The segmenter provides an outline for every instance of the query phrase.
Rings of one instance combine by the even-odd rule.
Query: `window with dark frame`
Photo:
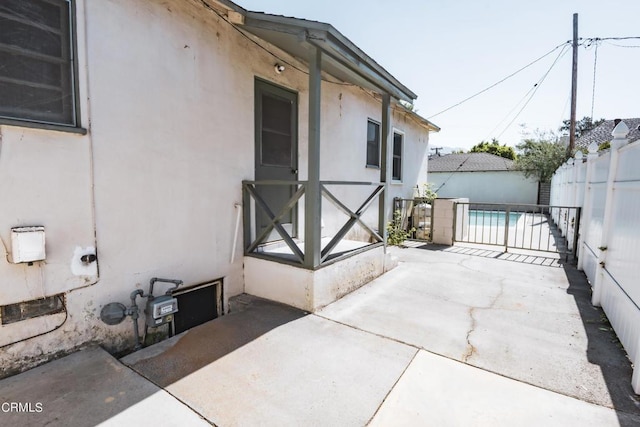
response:
[[[1,0],[0,5],[0,119],[5,119],[77,127],[76,96],[73,55],[72,0]]]
[[[373,121],[369,119],[367,125],[367,142],[366,165],[368,167],[380,167],[380,124]]]
[[[392,170],[392,180],[402,181],[402,155],[403,135],[399,133],[394,132],[393,141],[393,147]]]

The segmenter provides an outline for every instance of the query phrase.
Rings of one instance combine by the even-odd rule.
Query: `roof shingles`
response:
[[[496,171],[508,171],[513,170],[514,164],[512,160],[488,153],[465,153],[461,154],[450,154],[431,158],[428,162],[428,172],[473,172]]]
[[[607,120],[598,126],[577,139],[576,146],[579,147],[588,148],[589,145],[594,142],[599,145],[605,142],[610,142],[613,138],[611,134],[615,126],[615,120]],[[627,137],[630,143],[640,139],[640,118],[632,118],[630,119],[622,119],[623,122],[629,127],[630,131]]]

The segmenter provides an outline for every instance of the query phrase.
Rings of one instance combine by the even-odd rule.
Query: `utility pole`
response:
[[[576,114],[577,94],[577,84],[578,40],[578,13],[573,13],[573,39],[572,46],[573,50],[572,73],[571,102],[570,130],[569,139],[568,154],[571,156],[575,147]]]

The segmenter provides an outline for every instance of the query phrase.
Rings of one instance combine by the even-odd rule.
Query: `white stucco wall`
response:
[[[361,89],[323,83],[323,107],[321,115],[322,126],[321,137],[321,180],[380,182],[380,169],[366,166],[367,119],[381,123],[381,103]],[[392,131],[403,133],[402,181],[389,180],[389,190],[386,199],[390,207],[394,197],[411,197],[416,184],[426,182],[426,155],[428,151],[428,133],[409,116],[403,113],[398,109],[394,109],[392,116]],[[342,200],[347,201],[346,205],[355,211],[376,187],[342,186],[332,186],[328,189]],[[337,231],[347,218],[338,212],[328,200],[323,199],[323,213],[324,223],[323,236],[329,236]],[[377,230],[378,212],[377,200],[366,212],[364,218],[369,225]],[[368,234],[358,227],[349,237],[366,239]],[[387,162],[390,176],[392,164],[390,155]],[[388,149],[391,153],[393,138]]]
[[[428,180],[437,191],[438,197],[449,198],[466,197],[473,203],[508,203],[537,204],[538,182],[530,178],[525,178],[521,172],[513,171],[507,172],[446,172],[428,173]]]
[[[11,226],[44,225],[47,233],[47,260],[30,266],[12,264],[0,256],[0,306],[64,292],[69,316],[59,314],[0,326],[0,346],[47,331],[64,322],[57,331],[7,347],[0,353],[0,371],[33,364],[59,351],[66,351],[91,340],[115,350],[132,343],[131,319],[117,326],[105,326],[99,319],[100,308],[113,300],[129,305],[129,295],[136,288],[146,289],[153,276],[180,279],[187,285],[224,278],[224,298],[244,292],[242,230],[234,237],[237,205],[242,202],[241,181],[254,178],[254,78],[259,77],[299,92],[299,180],[307,177],[307,147],[308,75],[290,68],[281,74],[274,73],[275,58],[239,34],[235,29],[195,1],[175,0],[76,0],[81,122],[88,135],[0,125],[0,238],[8,245]],[[357,88],[323,82],[321,179],[379,181],[379,171],[365,168],[367,117],[380,121],[381,103]],[[410,118],[394,112],[393,126],[405,132],[403,184],[392,184],[388,200],[397,195],[410,196],[413,185],[426,179],[423,159],[428,144],[426,131]],[[98,260],[93,269],[77,272],[79,253],[96,248]],[[325,203],[325,235],[343,224]],[[274,47],[269,47],[281,57],[305,67]],[[233,264],[231,250],[238,237]],[[350,204],[355,210],[362,200]]]
[[[289,265],[251,257],[245,257],[245,276],[247,293],[293,306],[309,312],[313,312],[337,300],[397,266],[398,260],[380,246],[341,261],[330,264],[318,270],[314,271],[303,269]],[[263,286],[264,282],[269,282],[269,286]]]

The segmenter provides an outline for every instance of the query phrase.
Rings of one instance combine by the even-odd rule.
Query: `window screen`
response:
[[[369,120],[367,124],[367,151],[366,166],[380,167],[380,125],[377,123]]]
[[[403,135],[398,133],[394,133],[393,144],[393,149],[392,172],[392,179],[398,181],[402,180],[402,155]]]
[[[71,25],[71,0],[1,0],[0,5],[0,118],[5,118],[38,122],[76,126],[74,78],[73,73]]]
[[[289,169],[292,164],[292,103],[288,100],[272,97],[265,94],[262,98],[262,148],[261,159],[263,165],[288,167]]]

